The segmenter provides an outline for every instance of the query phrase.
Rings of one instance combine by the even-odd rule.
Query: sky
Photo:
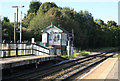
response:
[[[81,10],[85,11],[86,10],[90,12],[94,18],[95,19],[102,19],[106,24],[108,20],[113,20],[118,23],[118,4],[119,0],[41,0],[39,1],[43,3],[46,2],[55,2],[58,6],[63,7],[70,7],[72,9],[73,7],[75,11],[79,12]],[[21,10],[22,12],[27,14],[27,12],[29,8],[30,2],[33,0],[0,0],[0,15],[3,19],[3,17],[8,17],[12,23],[14,20],[14,12],[15,14],[17,10],[15,9],[17,8],[12,8],[12,6],[24,6],[22,5],[26,6],[23,8],[19,8],[19,22],[20,20],[20,14]]]

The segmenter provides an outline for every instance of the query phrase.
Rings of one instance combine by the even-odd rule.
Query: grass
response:
[[[118,56],[115,57],[120,58],[120,53],[119,51]]]
[[[90,52],[82,51],[76,52],[76,50],[74,50],[73,53],[74,54],[69,56],[66,54],[60,55],[58,55],[62,57],[71,59],[76,58],[79,56],[85,56],[91,54]]]
[[[83,51],[79,51],[78,54],[79,52],[79,56],[85,56],[91,54],[91,52]]]
[[[119,58],[120,58],[120,55],[116,56]]]
[[[17,51],[14,50],[10,51],[10,56],[16,56],[16,52]],[[18,55],[22,55],[24,55],[24,51],[21,51],[21,54],[20,53],[20,51],[18,51]],[[25,53],[25,55],[30,55],[30,53]]]
[[[66,58],[71,58],[69,59],[73,58],[76,58],[82,56],[86,56],[90,54],[91,54],[91,52],[85,51],[78,51],[77,53],[75,49],[73,52],[73,55],[67,56],[67,54],[63,54],[63,55],[60,54],[59,56]],[[119,49],[119,52],[120,52],[120,51],[120,49],[117,47],[106,47],[102,48],[90,49],[90,51],[103,52],[111,52],[118,51]],[[120,53],[119,53],[119,55],[116,57],[120,58],[120,54]]]

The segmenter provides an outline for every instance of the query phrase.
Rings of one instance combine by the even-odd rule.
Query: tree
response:
[[[93,20],[92,14],[87,11],[82,11],[82,10],[79,12],[74,11],[74,9],[70,9],[69,7],[62,7],[64,8],[59,7],[54,3],[48,2],[46,2],[42,4],[39,9],[35,16],[29,15],[27,20],[30,20],[28,29],[30,29],[31,36],[29,37],[33,37],[36,38],[37,41],[41,41],[41,30],[48,26],[52,23],[57,26],[58,25],[59,25],[65,29],[69,32],[71,33],[72,28],[75,32],[73,33],[75,34],[74,44],[75,47],[88,48],[103,47],[114,46],[118,46],[117,39],[119,39],[120,38],[116,32],[120,32],[119,27],[118,28],[115,22],[104,23],[104,21],[100,19]]]
[[[104,21],[100,19],[95,19],[94,22],[100,25],[104,25]]]
[[[39,8],[42,3],[38,1],[34,1],[30,2],[29,8],[31,9],[28,10],[28,14],[31,13],[37,13],[37,12]]]
[[[47,2],[43,3],[40,7],[38,11],[40,11],[37,13],[43,12],[43,13],[47,12],[50,8],[58,8],[58,7],[55,3],[51,2]]]
[[[115,26],[118,24],[116,22],[111,20],[112,21],[108,21],[107,24],[109,26],[113,26],[111,25]]]
[[[22,23],[24,24],[22,24],[26,29],[28,27],[30,22],[32,19],[36,14],[39,8],[42,3],[38,1],[34,1],[30,2],[29,8],[30,8],[28,11],[27,16],[23,19]]]
[[[7,18],[9,17],[3,17],[3,21],[1,22],[9,22],[11,21]]]
[[[86,48],[84,47],[88,47],[87,44],[88,44],[90,40],[88,40],[89,37],[94,37],[94,33],[90,36],[90,35],[94,30],[95,32],[95,26],[93,21],[90,17],[89,12],[84,13],[82,14],[87,16],[82,16],[82,15],[74,11],[74,10],[67,7],[61,8],[55,8],[51,7],[53,8],[48,9],[46,12],[41,14],[40,10],[35,17],[31,20],[29,28],[30,29],[34,32],[33,33],[34,37],[39,38],[40,38],[41,35],[41,30],[45,28],[46,27],[51,24],[51,22],[55,25],[61,24],[59,25],[68,31],[69,31],[70,33],[73,28],[75,32],[75,40],[74,44],[77,48],[78,47],[80,46]],[[45,7],[47,5],[49,5],[47,4],[45,5],[43,6]],[[41,5],[42,6],[44,3]],[[41,9],[43,8],[39,8]],[[43,9],[44,11],[44,7]],[[42,39],[38,39],[40,40]],[[91,40],[92,42],[92,39]]]
[[[7,42],[13,41],[13,30],[14,32],[13,28],[13,24],[9,22],[11,21],[6,17],[4,17],[2,21],[2,39],[6,41]]]
[[[23,27],[27,28],[29,25],[31,20],[34,18],[35,14],[36,13],[29,13],[26,18],[24,18],[22,22],[23,24],[22,23]]]

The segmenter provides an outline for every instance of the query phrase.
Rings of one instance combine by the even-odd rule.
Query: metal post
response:
[[[70,40],[68,40],[67,52],[68,56],[70,55]]]
[[[17,26],[16,30],[18,31],[18,8],[21,7],[21,8],[25,6],[12,6],[12,8],[17,8]],[[16,56],[18,56],[18,50],[17,39],[18,35],[17,37],[17,31],[16,33]]]
[[[0,17],[0,49],[2,49],[2,28],[1,19],[1,15]],[[3,54],[3,51],[0,51],[0,54]],[[2,56],[3,55],[0,56],[1,58]]]
[[[21,45],[22,39],[22,10],[21,12],[21,16],[20,27],[20,49],[21,49]],[[20,51],[20,55],[22,55],[21,52],[21,50]]]
[[[74,36],[74,30],[72,28],[72,35],[71,46],[71,56],[73,53],[73,48],[74,44],[73,46]]]
[[[37,48],[37,57],[39,52],[38,51],[38,45]]]
[[[18,50],[17,39],[18,35],[16,31],[16,55],[18,58]],[[16,30],[18,31],[18,5],[17,8],[17,26]]]
[[[4,44],[2,44],[2,50],[4,50]],[[3,57],[4,53],[4,51],[2,51],[2,53],[1,57]]]
[[[14,13],[14,43],[16,43],[16,13]]]
[[[6,57],[8,57],[8,52],[9,48],[8,44],[6,44]]]
[[[18,29],[18,6],[16,7],[17,9],[17,22],[16,33],[16,47],[19,47],[17,45],[18,37],[18,33],[17,35]],[[16,50],[16,52],[17,52],[17,51]]]
[[[45,52],[45,49],[43,47],[43,52]],[[40,54],[43,55],[45,55],[45,53]]]
[[[16,57],[18,57],[18,46],[16,42]]]
[[[61,55],[63,55],[62,44],[63,39],[62,38],[63,34],[61,32],[61,40],[60,38],[61,42],[60,45],[61,43]]]
[[[2,27],[1,20],[1,16],[0,18],[0,45],[2,42]]]
[[[15,31],[18,31],[18,6],[12,6],[12,8],[17,8],[17,26]],[[17,39],[18,35],[17,37],[17,32],[15,32],[16,34],[15,38],[16,36],[15,41],[16,39],[16,56],[18,56],[18,50]]]
[[[21,12],[21,17],[20,28],[20,44],[22,41],[22,10]]]
[[[25,54],[26,44],[24,44],[24,56]]]
[[[33,54],[33,44],[31,44],[31,54]]]
[[[17,7],[17,29],[18,27],[18,5]]]

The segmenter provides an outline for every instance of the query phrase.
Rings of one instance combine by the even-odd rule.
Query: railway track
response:
[[[108,58],[114,55],[115,54],[108,54],[110,55],[105,55],[107,56],[99,60],[88,65],[87,67],[83,68],[82,69],[75,72],[61,79],[60,81],[71,81],[69,80],[75,81],[79,79],[81,77],[79,76],[86,72],[88,72],[88,70],[95,66],[95,65],[100,63],[107,59]]]
[[[58,80],[56,81],[60,80],[58,81],[62,80],[65,81],[63,80],[67,80],[78,74],[78,72],[80,72],[90,67],[91,66],[92,66],[99,63],[100,62],[104,60],[113,55],[113,54],[110,55],[106,54],[102,53],[104,54],[100,54],[92,55],[82,58],[76,60],[72,60],[65,62],[54,65],[43,69],[38,70],[28,73],[21,74],[20,76],[15,76],[7,79],[15,79],[13,80],[23,79],[27,81],[33,80],[34,79],[43,81],[41,80],[49,80],[47,79],[52,80]]]

